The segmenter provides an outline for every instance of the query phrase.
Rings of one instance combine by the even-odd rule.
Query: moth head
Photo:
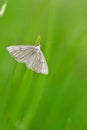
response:
[[[35,47],[37,48],[35,48],[37,52],[39,52],[41,47],[39,44],[38,46]]]

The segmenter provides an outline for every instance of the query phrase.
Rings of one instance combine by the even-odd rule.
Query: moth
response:
[[[16,45],[14,46],[8,46],[7,49],[11,56],[18,62],[25,63],[28,68],[32,69],[32,70],[37,72],[38,73],[46,74],[47,76],[48,72],[48,66],[45,58],[40,48],[41,48],[40,45],[36,46],[28,45]]]
[[[3,16],[6,8],[7,2],[7,0],[2,6],[0,12],[0,16]]]

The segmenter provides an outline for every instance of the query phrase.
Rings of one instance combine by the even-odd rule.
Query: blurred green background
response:
[[[0,130],[87,130],[87,0],[33,0],[9,0],[7,4],[6,10],[4,14],[0,19]],[[12,58],[6,50],[6,46],[12,45],[23,44],[34,45],[38,34],[40,34],[42,39],[41,42],[43,52],[46,58],[49,68],[49,72],[48,76],[40,74],[34,72],[26,68],[25,64],[18,63]],[[4,1],[6,0],[2,0],[0,3],[0,9]]]

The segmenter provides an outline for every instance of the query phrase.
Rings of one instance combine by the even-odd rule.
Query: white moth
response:
[[[7,0],[2,6],[0,12],[0,16],[3,16],[4,13],[6,8],[7,2]]]
[[[14,46],[11,46],[7,47],[8,52],[10,53],[13,58],[15,58],[16,61],[23,63],[25,63],[27,67],[39,73],[48,74],[48,66],[44,56],[41,50],[40,49],[40,45],[36,46],[24,45],[18,45]]]

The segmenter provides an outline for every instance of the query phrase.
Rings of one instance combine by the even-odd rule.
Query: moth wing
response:
[[[35,53],[35,49],[34,48],[36,47],[32,46],[26,46],[19,45],[15,46],[11,46],[7,47],[7,48],[8,51],[11,55],[16,61],[24,63],[31,62],[33,54]]]
[[[48,66],[45,58],[42,52],[42,51],[39,52],[40,58],[40,62],[41,66],[40,64],[41,68],[40,71],[42,72],[40,73],[47,74],[48,74]]]
[[[42,52],[40,51],[34,55],[33,58],[32,63],[28,62],[26,63],[28,64],[26,64],[28,68],[30,68],[35,71],[39,73],[48,74],[48,67],[44,56]]]

